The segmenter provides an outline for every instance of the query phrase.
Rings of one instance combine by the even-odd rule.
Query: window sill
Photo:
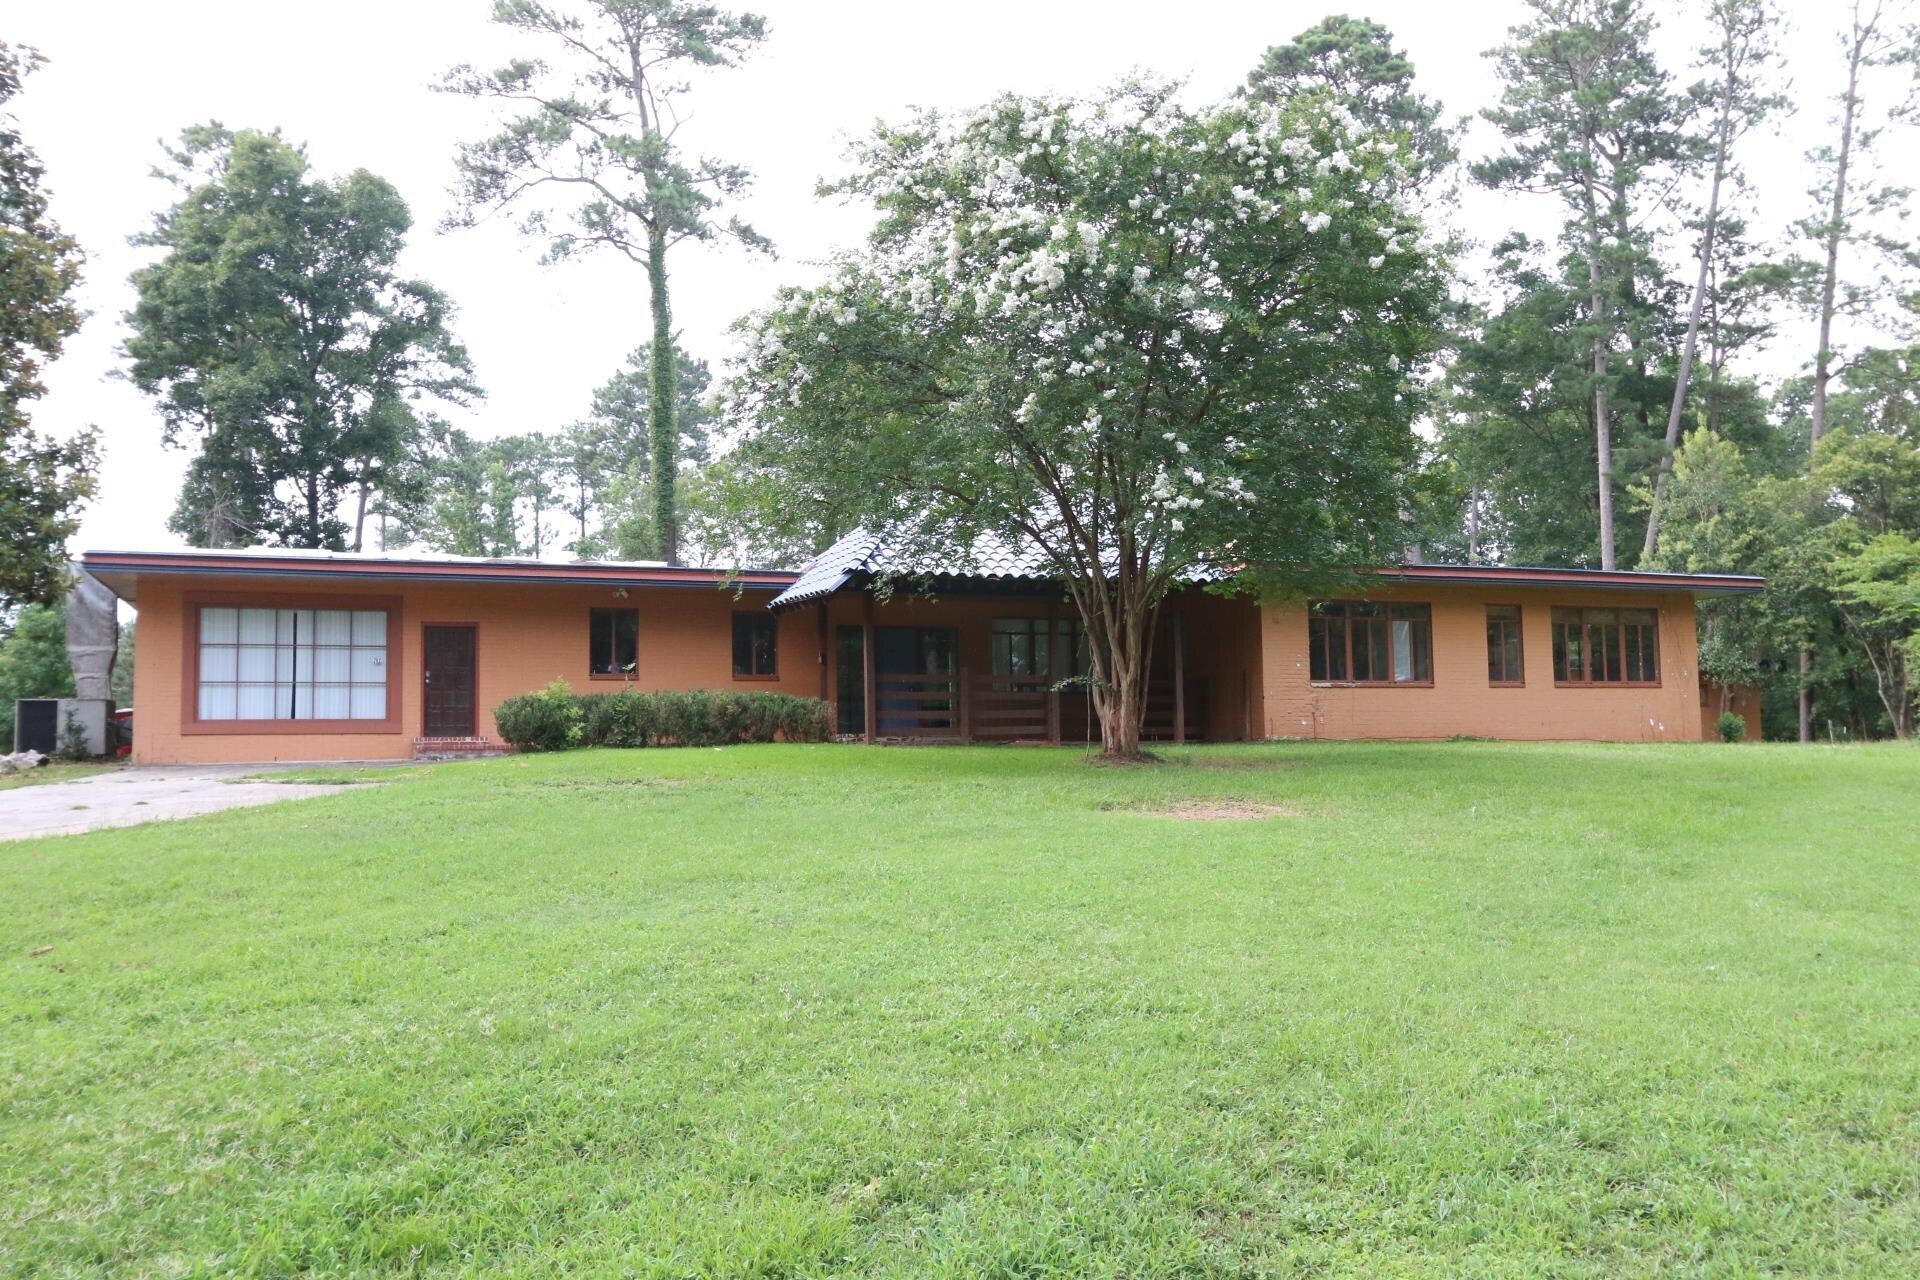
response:
[[[779,679],[778,674],[755,675],[735,673],[731,677],[736,682],[755,682],[759,683],[774,682]]]
[[[632,682],[637,678],[633,675],[618,673],[589,673],[589,679],[595,681],[607,681]]]
[[[1489,680],[1489,688],[1523,688],[1527,686],[1525,680],[1513,681],[1503,681]]]
[[[381,720],[352,719],[346,720],[233,720],[188,721],[181,726],[180,733],[191,736],[314,735],[364,735],[395,734],[401,731],[399,719],[395,717]]]
[[[1628,689],[1657,689],[1663,687],[1661,682],[1595,681],[1567,681],[1557,680],[1553,683],[1556,688],[1613,690]]]
[[[1310,681],[1310,686],[1316,688],[1386,689],[1434,688],[1434,681],[1398,681]]]

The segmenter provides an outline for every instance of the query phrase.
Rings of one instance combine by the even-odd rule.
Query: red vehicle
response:
[[[133,729],[134,713],[133,708],[120,708],[113,713],[114,735],[113,754],[117,757],[125,757],[130,755],[133,741]]]

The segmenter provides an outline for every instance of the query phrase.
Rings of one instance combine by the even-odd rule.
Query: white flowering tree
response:
[[[1127,83],[1092,101],[1004,97],[961,120],[925,113],[904,129],[883,129],[857,151],[857,173],[832,189],[873,201],[880,217],[864,249],[841,257],[827,285],[784,291],[770,309],[744,321],[748,347],[729,394],[740,440],[728,464],[749,514],[788,536],[881,526],[936,560],[983,536],[1034,546],[1053,563],[1085,622],[1105,754],[1137,757],[1158,608],[1172,588],[1201,577],[1222,589],[1267,592],[1306,573],[1374,562],[1396,541],[1399,480],[1413,462],[1418,373],[1433,346],[1444,277],[1400,197],[1412,180],[1402,138],[1366,136],[1345,109],[1323,99],[1186,108],[1167,85]]]

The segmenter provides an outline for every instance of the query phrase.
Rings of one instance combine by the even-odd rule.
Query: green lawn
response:
[[[1073,751],[775,747],[514,758],[382,776],[376,789],[98,835],[0,845],[0,1274],[12,1276],[424,1275],[1340,1277],[1911,1276],[1920,1272],[1920,752],[1905,748],[1559,747],[1458,744],[1190,748],[1156,769],[1092,769]],[[1175,820],[1167,807],[1244,803],[1279,810],[1249,822]]]

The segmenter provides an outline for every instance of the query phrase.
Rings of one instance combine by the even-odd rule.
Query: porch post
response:
[[[966,742],[972,741],[971,712],[969,693],[969,669],[963,665],[957,668],[958,690],[957,689],[960,739]]]
[[[1183,615],[1177,608],[1173,614],[1173,697],[1174,707],[1173,740],[1177,745],[1186,741],[1185,714],[1184,659],[1184,634]]]
[[[1055,686],[1060,678],[1060,638],[1057,623],[1058,601],[1049,595],[1046,624],[1049,661],[1047,672],[1048,684],[1045,695],[1046,701],[1046,729],[1047,741],[1052,745],[1059,745],[1061,737],[1060,695]]]
[[[818,646],[819,654],[819,697],[824,702],[831,701],[831,667],[832,651],[829,643],[830,635],[827,600],[823,597],[817,605]]]
[[[864,728],[865,741],[871,745],[877,738],[877,670],[875,648],[875,629],[872,619],[872,604],[870,595],[863,599],[863,667],[865,723]]]

